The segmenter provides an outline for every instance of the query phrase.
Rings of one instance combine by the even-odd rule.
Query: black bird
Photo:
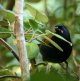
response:
[[[68,59],[71,53],[72,50],[72,46],[68,42],[66,42],[54,36],[51,37],[51,40],[52,40],[57,43],[63,49],[63,52],[56,48],[55,46],[52,45],[49,41],[48,44],[49,46],[46,46],[46,45],[42,44],[39,46],[40,47],[40,51],[42,56],[42,55],[43,61],[47,61],[47,62],[53,62],[53,63],[62,63],[63,62],[67,63],[67,61],[66,60]],[[71,41],[70,34],[68,30],[65,25],[61,24],[55,26],[55,33],[63,37],[64,38],[68,41],[72,43]],[[46,42],[44,41],[44,42]],[[50,46],[50,47],[49,47]]]

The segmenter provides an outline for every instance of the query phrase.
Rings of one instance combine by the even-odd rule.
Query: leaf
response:
[[[29,23],[30,22],[24,22],[25,29],[26,27],[27,29],[31,27]]]
[[[6,68],[0,70],[0,76],[5,75],[7,75],[12,74],[9,69],[4,69]]]
[[[11,36],[10,31],[8,29],[0,27],[0,38],[7,38]]]
[[[39,48],[37,44],[33,43],[28,43],[27,41],[26,45],[28,53],[28,57],[29,59],[36,58],[39,52]]]
[[[37,32],[42,33],[41,36],[46,39],[53,45],[61,51],[63,52],[63,49],[56,43],[46,36],[46,34],[43,34],[42,31],[38,30],[40,31]],[[49,33],[48,32],[48,34],[49,34]],[[46,45],[47,45],[47,44],[46,43]]]
[[[46,36],[44,35],[42,36],[46,39],[53,45],[58,49],[63,52],[63,49],[56,43]]]
[[[5,11],[6,13],[5,19],[9,19],[7,20],[11,23],[15,21],[15,14],[11,11],[7,10]]]
[[[38,28],[38,23],[34,20],[30,19],[29,22],[32,28],[35,30]]]
[[[72,43],[66,40],[66,39],[59,35],[52,32],[48,30],[45,31],[49,34],[50,33],[55,36],[64,41],[68,43],[72,46]]]
[[[9,26],[9,22],[7,20],[3,19],[4,20],[0,21],[0,26],[6,28],[10,27]]]
[[[0,9],[0,20],[5,19],[9,21],[11,24],[14,20],[15,22],[15,14],[11,11],[3,9]]]
[[[54,71],[52,67],[52,71],[51,69],[50,72],[45,73],[46,71],[45,67],[43,65],[42,67],[38,67],[38,71],[37,69],[31,76],[31,81],[51,81],[49,80],[54,81],[67,81],[63,79],[65,78],[60,75],[62,74],[59,74],[55,69]]]
[[[41,21],[39,22],[44,22],[44,23],[48,22],[48,17],[34,8],[29,4],[26,4],[27,8],[36,20]]]

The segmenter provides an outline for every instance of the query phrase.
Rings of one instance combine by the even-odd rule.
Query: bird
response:
[[[64,51],[61,51],[49,42],[46,42],[47,40],[46,39],[44,40],[43,41],[47,43],[48,43],[48,45],[42,44],[39,45],[40,51],[40,52],[42,56],[43,61],[45,61],[55,63],[60,63],[65,62],[67,64],[67,68],[68,66],[67,60],[71,54],[72,49],[72,45],[71,45],[67,42],[55,36],[51,36],[50,39],[58,44],[63,50]],[[59,35],[71,43],[72,43],[69,31],[65,25],[63,24],[57,24],[55,27],[55,33]]]

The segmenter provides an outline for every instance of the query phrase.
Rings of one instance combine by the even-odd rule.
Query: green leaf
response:
[[[6,20],[4,19],[0,21],[0,26],[6,28],[10,27],[9,26],[9,22]]]
[[[31,27],[29,23],[30,22],[24,22],[24,25],[26,29],[27,29]]]
[[[28,43],[27,41],[26,45],[28,54],[28,57],[29,59],[36,58],[39,52],[39,48],[37,44],[33,43]]]
[[[42,33],[42,31],[40,31],[38,32],[43,34],[40,35],[47,40],[53,45],[61,51],[63,52],[63,49],[56,43],[46,36],[47,35]],[[48,46],[50,45],[45,44]],[[48,32],[48,34],[49,34],[49,33]]]
[[[63,52],[63,49],[56,43],[46,36],[44,35],[42,36],[46,39],[53,45],[58,49]]]
[[[68,43],[72,46],[72,43],[66,40],[66,39],[59,35],[52,32],[48,30],[45,31],[49,34],[51,34],[55,36],[64,41]]]
[[[65,78],[60,75],[62,74],[60,74],[55,70],[51,69],[53,70],[49,70],[51,71],[46,73],[46,71],[45,67],[41,66],[43,67],[38,67],[38,71],[37,69],[31,76],[31,81],[51,81],[49,80],[54,81],[68,81],[63,79]]]
[[[34,8],[29,4],[26,4],[27,8],[36,20],[41,21],[39,22],[44,22],[44,23],[48,22],[48,17]]]
[[[7,75],[12,74],[10,70],[8,69],[3,68],[5,69],[0,69],[0,76],[5,75]]]
[[[29,22],[32,28],[35,30],[38,28],[38,23],[34,20],[30,19]]]
[[[3,9],[0,9],[0,20],[5,19],[9,21],[11,24],[14,20],[15,22],[15,14],[11,11]]]
[[[6,19],[11,23],[15,21],[15,15],[12,11],[6,10],[5,13],[6,11],[6,15],[5,19]]]
[[[11,36],[10,31],[8,29],[0,27],[0,38],[7,38]]]

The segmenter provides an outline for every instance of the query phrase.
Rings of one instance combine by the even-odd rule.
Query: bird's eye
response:
[[[58,31],[62,33],[62,35],[64,31],[63,30],[58,28]]]
[[[56,32],[60,32],[63,33],[64,31],[60,28],[57,27],[55,28]]]

